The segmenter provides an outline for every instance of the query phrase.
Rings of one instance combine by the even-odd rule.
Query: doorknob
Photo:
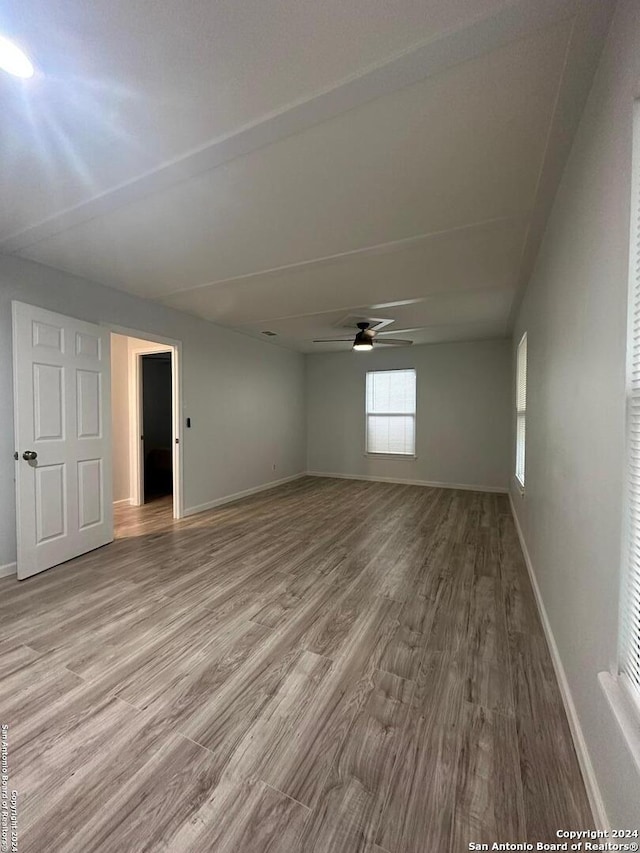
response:
[[[23,455],[23,459],[27,461],[32,461],[36,459],[37,459],[37,452],[35,451],[26,451],[21,455]]]

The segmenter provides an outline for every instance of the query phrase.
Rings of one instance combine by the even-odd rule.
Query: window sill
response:
[[[600,672],[597,678],[625,739],[630,752],[638,770],[640,773],[640,705],[633,700],[624,684],[618,676],[614,676],[607,672]]]
[[[519,493],[521,498],[524,498],[525,494],[525,485],[521,482],[517,476],[514,476],[514,482],[518,492]]]
[[[406,454],[380,453],[375,453],[365,452],[363,456],[371,458],[393,459],[408,460],[415,460],[418,458],[416,455]]]

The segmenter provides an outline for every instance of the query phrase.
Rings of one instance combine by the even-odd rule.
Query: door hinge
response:
[[[14,460],[19,460],[19,455],[18,451],[15,451],[14,454]]]

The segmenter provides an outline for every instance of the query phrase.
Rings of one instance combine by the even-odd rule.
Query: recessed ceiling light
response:
[[[32,77],[34,74],[34,68],[31,62],[27,56],[20,48],[5,37],[0,36],[0,68],[11,75],[25,79]]]

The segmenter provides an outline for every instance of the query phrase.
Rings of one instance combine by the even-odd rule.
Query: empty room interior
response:
[[[50,0],[8,0],[0,15],[0,853],[460,853],[471,850],[637,850],[640,842],[640,3],[636,0],[213,0]]]

